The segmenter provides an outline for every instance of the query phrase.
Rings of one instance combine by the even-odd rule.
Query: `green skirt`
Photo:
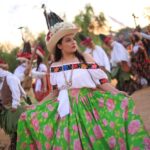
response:
[[[22,113],[19,120],[18,124],[18,128],[17,149],[20,150],[71,150],[107,150],[112,149],[119,150],[139,150],[150,149],[150,137],[144,127],[143,123],[140,118],[135,109],[133,101],[131,98],[128,98],[121,94],[113,95],[109,92],[103,93],[86,88],[76,89],[69,90],[70,110],[71,110],[70,114],[62,118],[60,118],[57,111],[59,102],[55,99],[45,101],[40,104],[30,106],[26,112]]]

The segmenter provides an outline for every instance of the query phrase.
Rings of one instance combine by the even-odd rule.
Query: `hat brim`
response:
[[[75,29],[67,29],[63,30],[65,29],[59,31],[52,36],[50,40],[46,42],[47,47],[49,52],[52,53],[54,53],[56,46],[57,42],[62,38],[67,35],[72,34],[76,35],[77,32],[78,34],[79,29],[77,28],[73,28]]]
[[[17,57],[16,60],[21,61],[27,61],[30,60],[24,57]]]

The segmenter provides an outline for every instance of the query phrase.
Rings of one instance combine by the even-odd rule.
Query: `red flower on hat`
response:
[[[46,39],[46,41],[49,41],[53,34],[51,34],[53,33],[49,31],[47,34]]]
[[[36,52],[37,55],[43,57],[44,57],[45,53],[45,52],[40,45],[39,47],[38,45]]]

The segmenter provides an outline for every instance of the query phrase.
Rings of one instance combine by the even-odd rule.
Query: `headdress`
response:
[[[43,48],[39,45],[38,47],[37,45],[36,54],[42,58],[44,58],[45,52]]]
[[[78,28],[73,24],[71,23],[63,22],[63,20],[55,13],[51,11],[48,15],[46,12],[46,11],[45,9],[44,13],[46,20],[49,31],[46,37],[46,43],[48,51],[52,53],[54,52],[57,42],[63,37],[68,34],[76,34],[78,32]],[[43,5],[42,7],[44,8],[45,6]]]
[[[81,40],[80,44],[82,45],[86,45],[90,43],[91,43],[92,39],[90,37],[86,37],[86,36],[80,33],[79,36],[80,41]]]
[[[107,36],[103,34],[100,34],[99,37],[105,44],[108,44],[112,39],[112,37],[111,36]]]
[[[17,54],[17,60],[30,60],[32,56],[31,50],[31,46],[30,43],[25,41],[24,44],[22,51]]]

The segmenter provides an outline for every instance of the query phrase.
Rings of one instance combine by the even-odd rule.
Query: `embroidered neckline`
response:
[[[76,63],[74,64],[64,64],[63,66],[59,66],[51,67],[51,72],[59,72],[64,70],[65,71],[73,69],[99,69],[100,67],[95,63],[88,64],[82,63]]]

